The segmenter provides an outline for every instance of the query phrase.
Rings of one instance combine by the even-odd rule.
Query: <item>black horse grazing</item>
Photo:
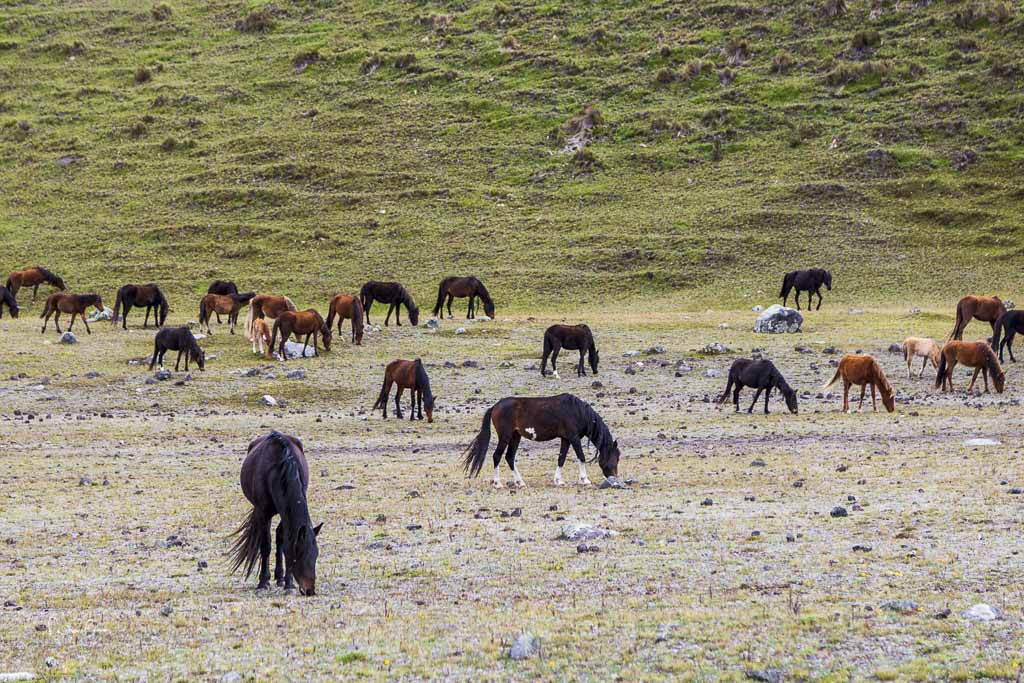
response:
[[[315,568],[319,553],[317,538],[323,524],[313,527],[306,500],[309,472],[301,441],[295,437],[273,431],[250,442],[247,455],[242,465],[240,478],[242,491],[254,508],[234,535],[232,572],[244,566],[246,579],[250,576],[258,558],[260,564],[257,590],[269,588],[269,558],[271,550],[270,526],[272,518],[278,514],[281,518],[276,530],[276,552],[274,576],[276,584],[290,590],[297,581],[300,594],[310,596],[315,594]]]
[[[579,350],[579,360],[577,366],[577,376],[586,376],[584,364],[584,354],[588,356],[589,363],[594,374],[598,373],[599,354],[590,328],[585,324],[573,325],[552,325],[545,331],[543,345],[542,376],[547,375],[546,368],[549,356],[551,357],[551,363],[554,376],[558,377],[556,362],[560,349]]]
[[[811,308],[813,295],[817,295],[818,299],[816,310],[820,309],[822,298],[820,288],[823,283],[830,292],[833,280],[830,271],[815,268],[813,269],[792,271],[785,275],[779,296],[783,298],[783,305],[785,306],[791,289],[795,289],[796,307],[800,311],[800,292],[808,291],[808,310]]]
[[[212,282],[207,291],[208,294],[230,295],[239,293],[236,283],[232,281],[220,280],[216,280]],[[216,315],[218,324],[222,324],[219,311]]]
[[[556,486],[563,486],[562,471],[569,447],[573,448],[579,462],[579,484],[589,485],[582,448],[581,439],[586,436],[598,451],[597,459],[605,477],[616,477],[620,453],[618,445],[603,420],[586,402],[571,394],[561,394],[556,396],[531,398],[509,397],[500,400],[484,414],[481,429],[466,451],[463,467],[470,476],[476,476],[484,465],[490,440],[492,422],[498,434],[498,444],[493,456],[494,471],[493,486],[502,488],[498,470],[503,453],[513,474],[513,483],[522,488],[525,482],[516,468],[515,455],[523,436],[533,441],[546,441],[561,438],[561,447],[554,482]]]
[[[3,307],[6,305],[13,318],[18,318],[20,308],[17,304],[14,294],[7,288],[3,286],[0,286],[0,318],[3,318]]]
[[[374,301],[379,301],[390,305],[385,321],[385,327],[389,324],[390,315],[394,312],[396,319],[396,325],[401,326],[400,319],[401,306],[405,305],[412,326],[418,326],[419,310],[409,293],[403,285],[397,282],[389,282],[369,281],[362,286],[360,293],[361,302],[366,316],[366,323],[370,324],[370,310]]]
[[[123,305],[124,313],[122,320],[122,328],[127,330],[127,317],[129,310],[133,307],[146,307],[146,313],[143,328],[148,327],[148,319],[152,310],[156,327],[163,327],[169,311],[169,303],[159,287],[154,282],[142,285],[127,284],[118,289],[112,320],[116,325],[120,310]]]
[[[792,414],[798,414],[798,405],[796,392],[790,387],[781,374],[771,361],[763,360],[736,359],[730,368],[727,386],[717,403],[726,403],[731,391],[737,413],[739,409],[739,395],[742,388],[746,387],[757,388],[753,401],[748,409],[751,414],[763,390],[765,403],[764,410],[765,414],[769,414],[769,398],[772,390],[777,388],[784,396],[788,408]]]
[[[1009,351],[1011,362],[1017,362],[1011,349],[1016,333],[1024,333],[1024,310],[1012,310],[1002,315],[994,324],[994,329],[991,347],[999,353],[1000,362],[1004,362],[1003,349],[1005,348]],[[1005,337],[1001,338],[1004,333]]]
[[[205,353],[200,347],[195,337],[187,326],[162,329],[154,337],[154,352],[148,369],[152,369],[157,362],[163,367],[163,360],[167,350],[174,350],[178,352],[174,370],[179,371],[179,366],[183,353],[185,357],[185,371],[189,371],[189,360],[195,361],[202,372],[205,368]]]
[[[441,314],[443,305],[447,296],[447,309],[449,317],[453,317],[451,308],[454,298],[469,297],[467,319],[475,319],[475,300],[478,296],[483,303],[485,314],[493,319],[495,311],[494,304],[486,288],[480,280],[473,276],[465,277],[451,276],[443,279],[440,284],[437,300],[432,314],[437,317]]]

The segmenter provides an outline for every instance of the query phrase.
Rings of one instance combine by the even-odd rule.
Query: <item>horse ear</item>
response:
[[[319,534],[322,528],[324,523],[322,521],[320,524],[315,527],[314,526],[313,532],[314,530],[314,535],[316,538]]]

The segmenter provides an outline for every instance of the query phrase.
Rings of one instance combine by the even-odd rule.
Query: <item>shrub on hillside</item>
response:
[[[235,28],[239,31],[245,33],[264,33],[273,29],[276,24],[276,20],[270,7],[265,6],[253,9],[246,15],[242,18],[236,21]]]
[[[151,8],[151,17],[156,21],[167,21],[172,17],[173,13],[171,6],[165,3],[158,3]]]
[[[851,40],[851,47],[855,50],[862,51],[879,46],[881,39],[880,34],[874,30],[864,30],[856,32]]]
[[[136,71],[134,75],[134,80],[135,84],[142,84],[152,80],[152,73],[146,66],[140,66]]]
[[[822,10],[823,14],[827,17],[833,18],[845,15],[848,9],[845,0],[825,0]]]
[[[795,64],[795,58],[789,53],[784,51],[780,51],[773,57],[771,69],[772,73],[781,74],[786,74],[792,69]]]

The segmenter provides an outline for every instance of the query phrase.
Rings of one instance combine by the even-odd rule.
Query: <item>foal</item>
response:
[[[730,368],[727,386],[717,403],[726,403],[732,390],[735,411],[739,412],[739,395],[742,388],[747,387],[756,388],[756,394],[747,412],[751,414],[763,390],[765,392],[764,413],[769,414],[769,398],[773,389],[777,388],[784,396],[787,406],[791,413],[798,414],[798,406],[797,395],[771,361],[763,360],[736,359]]]
[[[362,304],[358,297],[339,293],[334,296],[329,305],[329,311],[326,323],[328,327],[332,327],[335,316],[337,316],[337,331],[340,336],[342,332],[342,322],[346,319],[351,319],[352,337],[352,344],[361,345],[364,332],[364,313]]]
[[[270,327],[264,319],[258,319],[253,321],[249,331],[251,340],[253,345],[253,353],[258,353],[271,359],[272,353],[272,339]]]
[[[189,372],[189,360],[195,361],[202,372],[205,368],[205,354],[199,346],[195,337],[187,326],[172,328],[166,328],[159,331],[154,337],[154,353],[149,367],[150,371],[158,362],[162,367],[164,356],[167,350],[174,350],[178,352],[175,365],[175,371],[179,371],[179,366],[183,353],[185,357],[185,371]]]
[[[1000,365],[997,357],[991,346],[985,341],[967,342],[954,340],[949,342],[943,347],[941,359],[939,363],[935,384],[935,388],[940,388],[944,391],[953,391],[953,370],[959,362],[975,369],[970,383],[966,390],[969,394],[972,390],[980,371],[983,375],[985,386],[985,392],[989,393],[988,380],[990,373],[997,392],[1002,393],[1004,389],[1005,374]]]
[[[911,366],[916,357],[923,357],[921,369],[919,373],[919,378],[923,376],[924,371],[930,359],[933,367],[938,368],[941,350],[941,348],[933,339],[927,338],[907,337],[902,344],[902,350],[907,366],[908,378],[912,378]]]
[[[875,359],[869,355],[845,354],[841,360],[834,376],[822,389],[828,389],[842,376],[844,386],[843,413],[850,413],[849,392],[851,385],[861,385],[859,412],[863,411],[863,406],[866,387],[871,386],[872,407],[877,413],[877,407],[875,391],[876,387],[881,395],[884,406],[891,414],[895,409],[894,393],[881,367]]]
[[[50,317],[54,315],[54,324],[58,333],[62,332],[59,326],[59,320],[61,313],[71,313],[71,320],[67,331],[71,331],[76,316],[81,317],[88,334],[92,335],[85,316],[86,309],[90,306],[94,306],[97,311],[101,312],[105,310],[100,296],[94,293],[88,294],[69,294],[62,292],[57,292],[48,297],[41,317],[45,320],[40,333],[45,333]]]
[[[387,403],[392,384],[397,384],[395,399],[395,413],[398,420],[403,418],[400,401],[404,389],[411,389],[411,408],[410,420],[418,419],[422,420],[425,406],[428,423],[433,423],[432,415],[435,400],[430,387],[429,378],[420,358],[413,361],[403,360],[392,361],[386,368],[384,382],[379,396],[371,410],[382,409],[382,418],[387,419]],[[419,414],[417,418],[417,406]]]
[[[271,340],[271,349],[275,345],[278,332],[282,333],[279,352],[281,361],[287,361],[286,342],[294,332],[297,340],[301,335],[305,335],[301,356],[303,356],[311,338],[312,338],[315,356],[319,356],[317,344],[318,334],[322,339],[325,351],[329,351],[332,336],[331,331],[318,312],[314,309],[308,309],[302,312],[282,311],[274,322]]]

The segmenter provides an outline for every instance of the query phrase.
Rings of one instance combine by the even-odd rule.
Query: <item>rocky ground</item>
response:
[[[938,394],[930,367],[922,379],[907,379],[902,357],[887,348],[909,334],[944,337],[953,323],[946,310],[830,310],[827,304],[794,335],[754,335],[752,311],[578,314],[592,325],[603,355],[599,377],[575,378],[572,353],[563,354],[560,379],[542,378],[537,368],[542,330],[561,316],[501,316],[495,321],[373,331],[360,348],[338,338],[331,352],[313,360],[262,361],[223,327],[202,342],[210,357],[206,370],[158,380],[138,360],[150,353],[152,332],[98,324],[74,346],[40,334],[30,307],[17,322],[3,318],[0,366],[0,601],[0,672],[28,671],[49,678],[184,680],[307,680],[339,678],[550,679],[1016,679],[1020,675],[1023,573],[1020,560],[1022,370],[1010,365],[1005,395]],[[236,478],[247,441],[272,427],[302,437],[311,466],[310,501],[314,522],[324,521],[316,598],[253,591],[254,582],[226,573],[226,538],[248,511]],[[633,481],[628,491],[551,485],[557,445],[527,443],[519,450],[526,489],[493,491],[487,473],[467,481],[458,464],[487,407],[505,394],[540,395],[566,391],[588,399],[605,418],[622,447],[621,477]],[[797,417],[773,399],[771,416],[738,414],[710,402],[724,387],[729,362],[757,348],[774,361],[801,395]],[[840,415],[840,395],[819,388],[833,373],[827,347],[875,354],[898,390],[897,413]],[[424,357],[439,402],[434,425],[370,415],[388,359]],[[586,541],[559,538],[574,523],[612,532]],[[963,615],[981,602],[1001,616],[986,622]],[[714,341],[726,346],[725,354],[700,353]],[[981,437],[1001,445],[964,445]],[[974,322],[968,339],[988,331]]]

